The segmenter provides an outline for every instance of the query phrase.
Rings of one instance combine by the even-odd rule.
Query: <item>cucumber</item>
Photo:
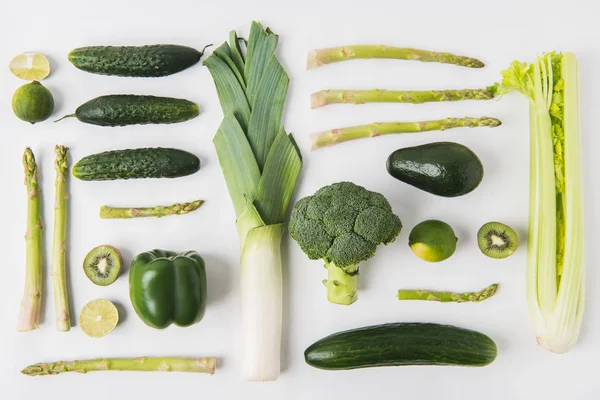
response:
[[[200,160],[195,155],[182,150],[171,148],[140,148],[134,149],[108,151],[87,156],[76,163],[71,171],[77,179],[88,181],[124,179],[157,178],[174,178],[192,174],[200,170]]]
[[[78,107],[74,113],[61,118],[57,122],[65,118],[76,117],[79,121],[90,124],[102,126],[122,126],[140,124],[166,124],[183,122],[194,118],[200,114],[198,105],[188,100],[174,98],[143,95],[106,95],[92,99]]]
[[[306,362],[313,367],[330,370],[342,370],[386,366],[432,365],[484,366],[493,362],[497,355],[497,345],[487,336],[481,333],[453,326],[428,323],[391,323],[350,330],[333,334],[318,341],[306,349],[304,354]]]
[[[474,190],[480,183],[483,178],[484,170],[482,163],[475,153],[465,146],[457,143],[449,142],[437,142],[418,146],[399,149],[395,151],[389,156],[386,166],[389,173],[397,179],[427,192],[444,197],[455,197],[464,195]]]
[[[158,77],[167,76],[184,70],[196,64],[203,55],[204,49],[200,51],[187,46],[158,44],[160,45],[134,46],[94,46],[78,48],[71,51],[68,56],[69,61],[77,68],[84,71],[97,74],[130,77]]]

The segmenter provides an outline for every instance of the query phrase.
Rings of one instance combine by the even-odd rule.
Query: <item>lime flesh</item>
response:
[[[111,332],[116,326],[119,320],[119,315],[116,306],[110,301],[102,299],[99,299],[88,302],[83,308],[80,314],[79,321],[80,327],[85,334],[94,338],[99,338],[104,336]]]
[[[50,65],[48,59],[43,55],[38,53],[28,52],[19,55],[12,59],[9,65],[9,68],[14,75],[22,79],[32,81],[39,81],[47,77],[50,72]]]

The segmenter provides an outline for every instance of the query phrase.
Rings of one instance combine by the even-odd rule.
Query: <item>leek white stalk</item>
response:
[[[280,125],[289,82],[289,78],[275,56],[278,36],[254,21],[251,28],[245,58],[242,53],[236,33],[231,31],[229,42],[220,46],[204,62],[213,77],[223,112],[224,118],[213,140],[222,170],[237,217],[236,223],[241,251],[242,334],[243,340],[243,375],[246,380],[259,381],[275,381],[280,373],[280,357],[282,322],[282,266],[280,245],[286,213],[302,166],[301,156],[293,139]]]
[[[496,88],[500,94],[515,90],[525,95],[530,101],[530,206],[527,281],[528,304],[538,342],[545,348],[556,353],[567,353],[578,340],[584,309],[585,293],[583,248],[584,244],[583,197],[581,163],[581,151],[579,117],[579,77],[577,60],[573,53],[547,53],[540,57],[532,64],[513,62],[508,70],[502,72],[503,82]]]

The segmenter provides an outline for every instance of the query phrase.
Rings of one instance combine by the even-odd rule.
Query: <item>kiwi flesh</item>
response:
[[[499,222],[488,222],[481,227],[477,234],[478,245],[483,254],[492,258],[499,259],[505,258],[513,254],[516,250],[518,246],[518,238],[516,233],[511,227]]]
[[[86,256],[83,263],[83,268],[86,275],[94,284],[101,286],[107,286],[113,283],[118,277],[122,264],[122,258],[120,253],[115,247],[108,245],[103,245],[95,247]]]

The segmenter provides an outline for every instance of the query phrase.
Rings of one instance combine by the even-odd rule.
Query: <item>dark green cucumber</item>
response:
[[[307,363],[316,368],[332,370],[340,370],[386,366],[431,365],[484,366],[494,361],[497,355],[497,345],[487,336],[478,332],[452,326],[429,323],[391,323],[350,330],[333,334],[318,341],[306,349],[304,355]]]
[[[446,197],[454,197],[464,195],[475,189],[483,179],[484,171],[482,163],[475,153],[465,146],[457,143],[449,142],[437,142],[419,146],[404,148],[397,150],[390,155],[386,164],[388,172],[397,179],[430,193]]]
[[[152,178],[174,178],[192,174],[200,170],[200,160],[195,155],[182,150],[170,148],[141,148],[133,149],[109,151],[86,156],[75,164],[72,171],[76,178],[87,181],[101,180]]]
[[[203,55],[204,49],[200,51],[187,46],[158,44],[160,45],[134,46],[94,46],[78,48],[71,51],[68,56],[69,61],[77,68],[87,72],[98,74],[131,77],[160,77],[170,75],[186,69],[196,64]]]
[[[78,107],[74,114],[68,115],[60,119],[71,117],[76,117],[79,121],[90,124],[102,126],[120,126],[140,124],[166,124],[183,122],[194,118],[200,114],[198,105],[188,100],[174,98],[143,95],[106,95],[92,99]]]

